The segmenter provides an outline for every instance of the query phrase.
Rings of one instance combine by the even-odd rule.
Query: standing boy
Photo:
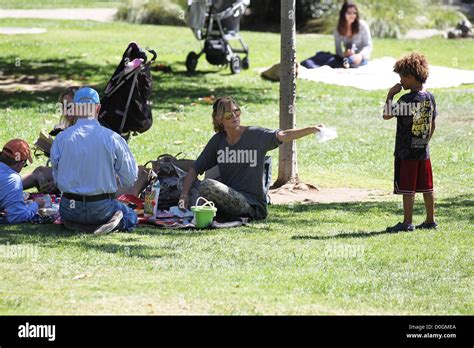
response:
[[[395,62],[394,72],[400,74],[400,82],[391,88],[388,93],[383,118],[387,120],[393,117],[397,117],[397,127],[395,147],[395,161],[394,194],[403,194],[404,221],[387,228],[388,232],[413,231],[415,227],[412,220],[415,192],[423,193],[426,212],[426,220],[415,228],[422,229],[437,229],[437,224],[434,217],[434,207],[433,178],[428,144],[434,132],[437,112],[434,96],[422,87],[428,78],[429,70],[428,62],[422,54],[412,53]],[[403,89],[411,91],[404,95],[393,105],[393,97]]]

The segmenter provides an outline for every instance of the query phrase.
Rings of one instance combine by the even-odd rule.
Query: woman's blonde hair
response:
[[[74,99],[74,95],[76,91],[81,88],[78,86],[70,86],[61,92],[58,98],[58,103],[62,104],[61,105],[62,111],[67,106],[63,104],[65,101],[65,97],[70,95],[71,99]],[[53,128],[65,129],[75,124],[77,120],[77,117],[68,116],[67,118],[63,113],[60,117],[59,123]]]
[[[81,88],[78,86],[71,86],[69,87],[68,87],[60,93],[59,97],[58,98],[58,102],[63,103],[65,97],[67,96],[71,96],[71,98],[74,98],[74,95],[77,90]]]
[[[214,130],[216,133],[224,131],[224,127],[218,121],[223,117],[224,113],[232,111],[233,106],[240,110],[240,108],[236,101],[231,97],[225,96],[223,97],[217,98],[213,105],[213,111],[212,115],[213,123]]]

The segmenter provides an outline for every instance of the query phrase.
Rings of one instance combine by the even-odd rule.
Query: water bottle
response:
[[[40,172],[38,176],[38,189],[40,193],[46,191],[46,186],[48,185],[48,181],[46,177]]]
[[[157,178],[155,182],[153,185],[154,196],[153,203],[154,203],[153,208],[153,214],[156,218],[158,214],[158,205],[159,197],[161,186],[160,182]]]
[[[52,199],[50,195],[49,194],[45,194],[42,198],[44,199],[45,203],[44,208],[51,208],[52,206]]]

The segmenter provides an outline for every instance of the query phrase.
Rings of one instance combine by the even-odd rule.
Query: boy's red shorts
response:
[[[424,160],[402,160],[395,157],[394,194],[415,194],[415,192],[428,193],[433,192],[433,179],[430,159]]]

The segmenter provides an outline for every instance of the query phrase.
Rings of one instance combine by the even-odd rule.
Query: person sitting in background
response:
[[[359,12],[355,3],[349,1],[345,1],[340,11],[338,23],[334,33],[336,53],[318,51],[316,55],[301,62],[302,66],[308,69],[312,69],[324,66],[328,66],[332,68],[355,68],[367,64],[372,50],[372,40],[369,26],[365,21],[359,18]]]
[[[360,19],[358,9],[355,3],[349,1],[345,1],[340,11],[338,24],[334,33],[336,51],[336,55],[343,58],[343,67],[348,68],[355,68],[368,63],[372,49],[372,40],[369,26],[366,21]],[[342,46],[342,45],[344,45],[344,52]]]
[[[51,136],[55,136],[67,128],[75,124],[78,118],[73,114],[71,106],[73,105],[74,97],[75,92],[81,88],[77,86],[70,86],[60,93],[58,100],[58,104],[60,104],[61,112],[59,123],[54,126],[53,130],[49,133]]]
[[[5,212],[4,218],[0,217],[0,221],[12,224],[26,222],[33,218],[40,208],[44,207],[45,202],[41,197],[28,204],[24,201],[23,190],[23,184],[21,176],[19,174],[23,168],[27,166],[27,161],[32,164],[32,159],[29,146],[26,141],[19,139],[13,139],[8,142],[0,153],[0,210]]]
[[[117,188],[117,177],[122,186],[131,187],[137,179],[137,164],[124,139],[119,135],[111,130],[101,126],[97,119],[100,109],[100,102],[98,94],[94,89],[86,87],[78,90],[74,96],[75,114],[78,118],[76,124],[59,133],[52,145],[51,152],[51,161],[53,169],[53,176],[57,186],[63,194],[60,205],[60,213],[67,227],[75,229],[81,229],[81,225],[100,225],[93,233],[98,234],[109,233],[116,229],[130,232],[137,224],[137,216],[135,212],[115,199]]]
[[[39,166],[31,172],[22,176],[23,186],[24,190],[27,190],[31,188],[37,188],[38,192],[47,193],[57,193],[58,190],[54,183],[52,172],[52,168],[47,166]],[[60,105],[61,113],[59,123],[55,125],[53,129],[48,135],[55,136],[65,129],[76,123],[77,119],[72,113],[71,115],[74,95],[74,93],[80,88],[76,86],[71,86],[61,92],[58,99],[58,105]],[[45,153],[49,157],[51,143],[39,140],[43,137],[40,134],[40,138],[36,141],[34,145]]]

